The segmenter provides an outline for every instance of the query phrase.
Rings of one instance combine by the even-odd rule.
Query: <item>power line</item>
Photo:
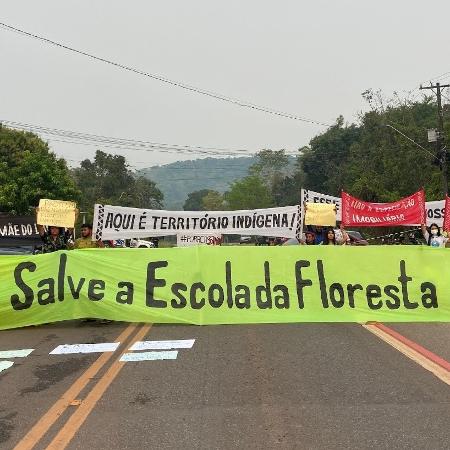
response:
[[[446,72],[442,74],[431,78],[430,77],[429,81],[438,81],[448,76],[450,76],[450,72]]]
[[[223,153],[219,152],[202,150],[193,151],[186,149],[169,148],[153,146],[150,148],[140,148],[125,146],[117,144],[115,145],[98,142],[85,142],[82,140],[60,139],[56,139],[50,136],[45,139],[50,142],[56,142],[80,145],[91,147],[98,147],[116,149],[123,151],[125,150],[167,153],[176,153],[198,155],[223,156],[230,156],[251,157],[256,155],[253,153],[245,154],[241,153],[227,152]],[[45,135],[45,132],[40,134]]]
[[[233,171],[245,171],[249,170],[236,166],[210,167],[175,167],[173,168],[161,166],[154,166],[150,168],[153,169],[157,169],[157,170],[161,169],[165,171],[170,170],[188,170],[192,171],[199,170],[220,170],[233,169]]]
[[[183,154],[196,155],[205,155],[219,157],[255,157],[256,153],[250,153],[246,150],[240,149],[229,149],[225,148],[193,146],[142,141],[98,135],[67,130],[58,129],[18,122],[5,120],[0,120],[0,124],[3,124],[11,128],[25,131],[29,131],[42,136],[49,142],[57,142],[94,147],[117,149],[123,152],[124,150]],[[240,165],[235,167],[230,165],[222,167],[210,167],[205,169],[212,170],[224,170],[231,169],[235,171],[247,171],[247,169],[242,169]],[[133,164],[128,163],[129,167],[138,170],[135,164],[147,164],[147,169],[150,161],[133,161]],[[166,168],[166,170],[202,170],[195,167],[190,168],[186,167],[180,168]],[[80,163],[84,160],[78,160],[63,158],[74,163]],[[297,156],[299,152],[293,153],[286,152],[285,156]]]
[[[443,97],[450,102],[450,97],[442,93],[441,92],[442,97]]]
[[[0,122],[11,128],[24,131],[28,131],[45,136],[47,140],[58,142],[90,146],[98,146],[122,150],[172,153],[191,154],[196,155],[200,154],[218,156],[256,156],[247,149],[233,149],[217,147],[209,147],[163,143],[123,138],[117,138],[82,132],[45,127],[44,126],[0,119]],[[298,152],[286,152],[285,155],[298,155]]]
[[[32,124],[14,121],[4,120],[0,120],[0,122],[12,128],[20,129],[26,131],[30,131],[47,135],[54,135],[65,138],[76,140],[91,141],[95,143],[119,145],[122,147],[132,146],[133,148],[140,147],[161,149],[184,150],[192,152],[203,151],[228,152],[237,153],[243,153],[247,154],[250,151],[246,149],[234,149],[202,146],[182,145],[147,141],[125,138],[118,138],[82,132],[53,128]]]
[[[12,26],[5,23],[0,22],[0,27],[6,30],[14,32],[30,38],[36,39],[47,44],[75,53],[79,54],[99,62],[111,65],[121,69],[129,71],[167,84],[222,101],[234,104],[241,107],[247,108],[290,119],[328,127],[332,125],[326,123],[307,118],[261,106],[242,100],[232,98],[222,94],[195,87],[182,82],[177,81],[155,74],[149,73],[139,69],[101,57],[92,54],[82,50],[79,50],[69,46]]]
[[[393,126],[389,124],[386,124],[386,126],[394,130],[400,134],[418,147],[425,152],[434,159],[437,159],[435,155],[421,145],[405,134]]]
[[[41,135],[48,136],[51,141],[92,146],[98,145],[123,150],[130,150],[134,151],[138,150],[154,152],[178,153],[193,154],[201,154],[225,156],[229,155],[242,156],[255,156],[246,149],[234,149],[211,147],[194,146],[152,142],[148,141],[142,141],[125,138],[117,138],[81,132],[44,127],[42,126],[6,120],[0,120],[0,122],[9,127],[25,131],[30,131]]]
[[[165,172],[177,170],[200,171],[228,170],[232,170],[234,172],[248,172],[248,169],[236,166],[211,167],[178,167],[172,168],[174,167],[160,166],[151,166],[143,168],[138,170],[152,170],[155,172],[154,175],[160,170]],[[87,158],[82,160],[78,160],[66,158],[63,158],[67,161],[79,163],[84,162]],[[134,161],[130,167],[137,167],[133,164],[148,164],[148,161]]]

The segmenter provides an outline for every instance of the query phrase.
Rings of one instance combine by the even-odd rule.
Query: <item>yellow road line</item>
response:
[[[53,405],[21,440],[14,448],[14,450],[31,450],[42,438],[63,413],[68,408],[70,404],[96,375],[109,360],[112,356],[113,352],[108,353],[103,353],[71,386]],[[128,338],[131,334],[137,328],[137,324],[130,324],[117,338],[115,342],[122,342]]]
[[[450,385],[450,372],[444,368],[427,358],[409,346],[398,340],[375,325],[371,324],[362,324],[363,327],[406,356],[416,363],[432,373],[446,384]]]
[[[125,362],[121,362],[120,357],[125,353],[129,351],[125,348],[120,356],[115,360],[106,372],[93,388],[57,434],[47,448],[47,450],[63,450],[68,445],[87,418],[99,400],[117,376],[125,364]],[[151,328],[152,324],[145,324],[139,331],[130,342],[130,346],[134,343],[144,338]]]

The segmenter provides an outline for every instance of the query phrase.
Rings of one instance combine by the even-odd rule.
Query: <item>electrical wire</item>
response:
[[[244,149],[234,149],[173,144],[152,142],[125,138],[117,138],[81,132],[52,128],[20,122],[5,120],[0,120],[1,123],[11,128],[32,132],[46,137],[46,139],[55,142],[69,143],[78,145],[99,146],[123,150],[171,153],[211,155],[218,156],[254,156],[256,154]],[[285,155],[297,155],[299,152],[286,152]]]
[[[167,148],[163,147],[161,148],[154,146],[151,148],[138,148],[125,146],[117,144],[118,145],[107,144],[99,142],[100,143],[90,142],[85,142],[81,140],[60,139],[56,139],[50,136],[45,139],[50,142],[56,142],[87,146],[90,147],[98,147],[114,149],[120,150],[141,151],[151,152],[184,154],[199,155],[226,156],[230,156],[251,157],[256,155],[254,153],[248,154],[229,152],[224,153],[211,151],[203,151],[199,150],[195,151],[190,151],[186,149],[176,149]]]
[[[436,82],[440,80],[449,76],[450,76],[450,72],[446,72],[442,74],[431,78],[430,77],[429,81],[434,81]]]
[[[441,92],[441,96],[446,99],[446,100],[450,102],[450,97],[446,95]]]
[[[228,166],[216,167],[179,167],[157,166],[153,166],[143,168],[145,169],[149,169],[155,172],[161,170],[165,172],[168,171],[180,170],[197,171],[201,171],[205,170],[209,171],[222,170],[233,170],[233,172],[246,172],[249,170],[244,167],[243,169],[241,165],[237,166],[232,165]],[[71,159],[63,157],[66,161],[80,163],[85,161],[90,158],[80,159]],[[133,161],[133,164],[148,164],[148,161]],[[130,165],[131,168],[136,166]]]
[[[434,159],[438,159],[435,155],[408,136],[393,126],[389,124],[386,124],[387,127],[391,128],[400,134],[418,147],[425,152]]]
[[[222,101],[234,104],[238,106],[298,121],[328,127],[332,125],[330,124],[307,118],[261,106],[242,100],[229,97],[225,95],[186,84],[186,83],[173,80],[160,75],[149,73],[139,69],[101,57],[92,54],[82,50],[79,50],[56,41],[51,40],[47,38],[12,26],[5,23],[0,22],[0,28],[20,34],[24,36],[38,40],[42,42],[89,58],[96,61],[111,65],[124,70],[156,80],[163,83],[216,99]]]
[[[207,151],[241,153],[248,154],[248,150],[244,149],[232,149],[201,146],[181,145],[146,141],[124,138],[117,138],[81,132],[51,128],[43,126],[7,120],[0,120],[0,122],[12,128],[20,129],[26,131],[30,131],[47,135],[54,135],[65,138],[75,140],[90,141],[94,143],[99,143],[105,145],[117,145],[124,147],[139,148],[137,147],[162,149],[181,150],[189,152],[200,152]]]

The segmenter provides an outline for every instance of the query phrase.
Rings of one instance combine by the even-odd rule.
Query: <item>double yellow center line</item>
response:
[[[87,394],[85,398],[66,422],[60,429],[47,448],[54,450],[62,450],[68,445],[94,408],[98,401],[122,369],[125,363],[120,361],[121,356],[128,351],[127,348],[144,338],[151,329],[152,324],[139,325],[131,324],[117,337],[116,342],[124,343],[122,350],[117,358],[113,362],[103,375]],[[102,354],[72,385],[38,421],[16,446],[13,450],[31,450],[40,442],[49,430],[58,420],[69,407],[70,409],[72,403],[113,356],[114,352]]]

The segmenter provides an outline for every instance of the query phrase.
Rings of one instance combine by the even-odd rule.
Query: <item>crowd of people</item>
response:
[[[39,234],[42,241],[42,245],[36,248],[35,253],[49,253],[61,250],[68,250],[92,248],[101,248],[105,247],[105,242],[92,240],[92,224],[83,223],[81,227],[81,237],[74,239],[74,230],[53,226],[45,227],[41,225],[37,225]]]
[[[80,232],[81,236],[74,239],[74,230],[51,226],[45,227],[38,224],[38,230],[43,244],[36,248],[35,253],[49,253],[61,250],[70,250],[92,248],[96,248],[115,247],[114,242],[109,241],[105,242],[92,240],[92,225],[88,223],[81,224]],[[352,244],[349,234],[342,225],[337,228],[316,226],[308,226],[304,233],[304,237],[298,243],[301,245],[348,245]],[[450,247],[450,239],[444,231],[443,233],[437,224],[433,223],[428,227],[422,224],[422,234],[427,246],[434,247]],[[283,239],[270,238],[263,241],[268,245],[282,245]],[[262,242],[257,241],[257,245],[264,245]]]
[[[74,239],[74,228],[66,228],[54,226],[51,225],[46,227],[39,224],[36,225],[39,234],[43,244],[35,248],[35,253],[49,253],[61,250],[68,250],[92,248],[105,248],[105,242],[92,240],[92,232],[93,228],[92,224],[86,223],[82,223],[80,231],[81,237]],[[35,215],[37,219],[39,208],[35,208]],[[76,218],[78,217],[78,211],[77,209]]]
[[[300,244],[305,245],[346,245],[350,243],[350,238],[343,225],[336,229],[331,227],[324,228],[320,226],[308,226],[304,234],[305,238],[300,241]]]
[[[349,235],[342,225],[336,229],[330,227],[324,228],[320,227],[308,226],[306,231],[304,233],[305,238],[300,241],[300,244],[305,245],[347,245],[352,243]],[[438,224],[432,223],[428,228],[425,224],[421,226],[421,233],[426,245],[432,247],[450,247],[450,238],[447,233],[442,231]],[[414,244],[421,244],[414,234]],[[382,244],[386,242],[382,239],[381,239],[380,243]]]

